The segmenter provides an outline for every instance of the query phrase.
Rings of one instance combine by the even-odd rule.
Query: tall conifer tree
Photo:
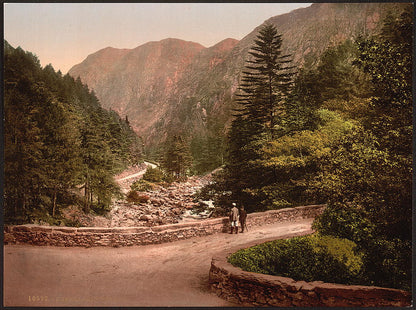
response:
[[[291,88],[294,71],[291,65],[291,57],[282,53],[282,38],[278,33],[276,27],[270,24],[266,24],[261,28],[250,52],[251,58],[247,62],[239,88],[240,92],[237,96],[238,108],[234,111],[238,112],[232,124],[229,135],[228,160],[220,182],[225,192],[231,193],[230,200],[244,203],[249,211],[258,209],[258,202],[255,196],[256,189],[265,186],[261,168],[255,162],[261,158],[259,151],[264,143],[273,140],[276,135],[278,125],[282,124],[278,117],[283,110],[283,106]]]
[[[273,139],[277,123],[277,117],[281,111],[284,100],[286,99],[291,85],[294,73],[291,65],[291,56],[282,54],[282,38],[278,33],[276,27],[271,24],[265,24],[254,41],[254,45],[249,53],[253,58],[247,61],[246,69],[243,74],[239,89],[241,91],[237,96],[237,101],[240,107],[237,110],[250,122],[253,135],[264,133]]]

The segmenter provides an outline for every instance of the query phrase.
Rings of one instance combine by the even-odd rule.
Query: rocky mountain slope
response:
[[[159,145],[169,133],[180,133],[193,139],[210,136],[222,138],[232,116],[233,96],[238,86],[241,72],[248,57],[248,52],[261,25],[239,42],[233,39],[227,39],[214,46],[206,48],[196,43],[173,39],[168,39],[157,42],[150,42],[131,50],[107,48],[87,57],[85,61],[73,67],[68,73],[75,77],[79,77],[94,90],[104,107],[118,112],[122,117],[127,116],[133,128],[144,139],[146,146]],[[283,36],[283,52],[292,54],[294,63],[301,67],[305,62],[316,62],[319,56],[327,47],[347,39],[353,39],[360,35],[364,36],[377,31],[378,23],[389,11],[396,11],[410,4],[390,3],[316,3],[307,8],[298,9],[286,14],[273,17],[266,21],[274,24]]]

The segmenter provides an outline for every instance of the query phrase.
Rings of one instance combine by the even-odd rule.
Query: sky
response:
[[[4,3],[4,38],[14,47],[20,47],[37,55],[42,65],[52,64],[55,69],[65,73],[73,66],[81,62],[90,54],[109,46],[116,48],[134,48],[150,41],[157,41],[168,38],[175,38],[199,43],[206,47],[210,47],[227,38],[241,39],[266,20],[271,17],[289,12],[297,8],[310,6],[312,3]]]

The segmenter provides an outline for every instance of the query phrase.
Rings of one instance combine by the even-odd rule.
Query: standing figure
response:
[[[232,203],[233,207],[230,212],[230,216],[229,217],[231,226],[231,230],[230,234],[232,234],[235,227],[235,232],[237,235],[238,231],[239,213],[239,212],[238,208],[237,208],[235,203]]]
[[[246,222],[247,214],[245,210],[244,211],[244,206],[240,206],[239,215],[239,219],[241,226],[242,230],[241,232],[243,233],[246,226]]]

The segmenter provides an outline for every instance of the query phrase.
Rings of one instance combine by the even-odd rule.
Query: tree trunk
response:
[[[90,194],[89,205],[90,207],[93,203],[93,191],[94,190],[90,189]]]
[[[25,193],[23,193],[22,202],[22,207],[21,214],[23,215],[25,213],[26,205],[26,197]]]
[[[57,189],[58,188],[54,187],[53,196],[53,205],[52,216],[55,217],[56,206],[57,194]]]
[[[85,182],[84,203],[84,212],[87,213],[89,212],[89,184],[88,175]]]

